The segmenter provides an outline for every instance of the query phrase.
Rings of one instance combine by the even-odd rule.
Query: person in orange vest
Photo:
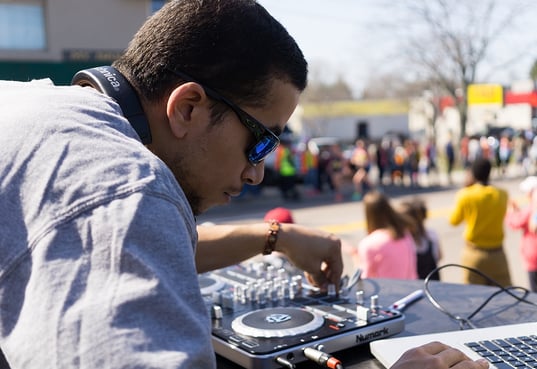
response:
[[[297,188],[297,166],[295,162],[294,154],[291,148],[291,141],[283,137],[279,146],[276,151],[275,169],[278,174],[278,186],[284,200],[300,200],[300,194]]]

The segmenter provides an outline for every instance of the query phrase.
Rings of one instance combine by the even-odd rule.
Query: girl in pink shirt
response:
[[[533,223],[531,219],[532,213],[537,211],[537,176],[530,176],[520,183],[520,190],[528,195],[529,203],[527,206],[520,208],[514,200],[509,202],[505,220],[508,226],[514,230],[521,230],[522,234],[520,246],[520,250],[525,269],[527,269],[531,292],[537,292],[537,234],[533,229]]]
[[[390,204],[388,198],[378,191],[373,191],[366,194],[364,198],[364,206],[368,235],[358,244],[358,254],[363,278],[384,278],[407,279],[417,279],[416,245],[409,230],[412,226],[412,220],[406,216],[395,211]]]

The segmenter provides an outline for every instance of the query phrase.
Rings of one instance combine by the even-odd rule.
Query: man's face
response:
[[[192,125],[186,135],[177,142],[177,149],[167,162],[168,165],[174,173],[187,197],[193,211],[197,215],[216,205],[229,203],[231,198],[240,194],[245,183],[256,185],[262,181],[264,173],[264,161],[254,166],[247,159],[246,152],[256,141],[251,131],[246,128],[233,111],[229,109],[221,122],[210,124],[210,111],[193,115]],[[268,128],[276,132],[281,132],[298,103],[299,91],[291,84],[275,80],[270,91],[265,108],[250,108],[242,105],[241,108]]]

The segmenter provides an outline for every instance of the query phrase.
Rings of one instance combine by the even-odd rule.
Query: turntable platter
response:
[[[312,312],[307,311],[303,309],[294,307],[279,307],[256,310],[242,315],[233,320],[232,327],[237,333],[249,336],[266,338],[294,336],[315,330],[322,326],[324,322],[324,318]]]

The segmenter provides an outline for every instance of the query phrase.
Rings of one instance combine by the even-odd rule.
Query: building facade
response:
[[[69,84],[72,76],[79,70],[90,67],[109,64],[125,49],[129,41],[145,19],[164,4],[165,0],[27,0],[0,0],[0,79],[17,80],[28,80],[49,77],[57,84]]]
[[[290,129],[304,137],[319,137],[328,136],[337,138],[344,142],[353,143],[358,137],[370,140],[380,140],[385,134],[396,134],[409,135],[409,105],[407,99],[393,100],[387,100],[371,100],[343,101],[324,103],[305,104],[295,114],[299,114],[300,126],[291,119],[290,124],[294,124]]]

